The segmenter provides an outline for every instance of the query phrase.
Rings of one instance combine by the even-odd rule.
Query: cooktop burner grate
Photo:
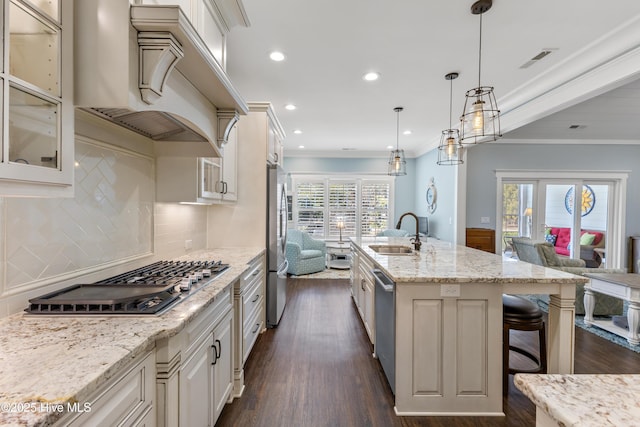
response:
[[[29,300],[29,307],[25,310],[30,314],[68,315],[82,315],[159,314],[196,292],[226,270],[230,266],[219,261],[158,261],[158,262],[90,284],[78,284]]]

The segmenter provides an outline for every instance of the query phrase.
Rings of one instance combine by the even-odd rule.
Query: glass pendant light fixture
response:
[[[403,112],[403,107],[395,107],[394,110],[397,114],[397,140],[396,149],[391,151],[391,152],[388,164],[388,175],[395,176],[402,176],[406,175],[406,161],[405,159],[404,150],[399,149],[399,115],[402,110]]]
[[[465,101],[463,112],[461,119],[461,133],[460,142],[463,144],[474,144],[484,142],[493,141],[497,139],[501,136],[500,132],[499,111],[493,90],[495,88],[488,86],[481,86],[481,60],[482,38],[482,15],[492,7],[492,0],[478,0],[472,5],[471,10],[472,14],[480,15],[480,23],[478,79],[478,87],[467,91]]]
[[[442,131],[441,139],[438,149],[438,165],[457,165],[463,163],[463,149],[459,139],[459,129],[452,129],[452,90],[453,80],[457,78],[460,74],[453,72],[445,75],[445,79],[450,81],[450,99],[449,122],[449,128]]]

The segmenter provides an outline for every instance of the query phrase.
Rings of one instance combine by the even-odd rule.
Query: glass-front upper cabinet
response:
[[[73,180],[73,116],[72,93],[73,64],[72,49],[72,3],[59,0],[2,0],[3,49],[1,82],[2,86],[2,154],[0,166],[0,196],[71,196]]]

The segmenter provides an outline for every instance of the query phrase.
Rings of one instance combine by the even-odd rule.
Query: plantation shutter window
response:
[[[393,209],[393,178],[373,178],[358,176],[347,176],[325,177],[300,174],[292,174],[291,179],[294,192],[292,196],[293,202],[292,222],[291,226],[301,231],[305,231],[317,238],[333,240],[337,240],[341,234],[337,226],[340,220],[345,224],[342,233],[343,238],[374,236],[383,230],[389,228]]]

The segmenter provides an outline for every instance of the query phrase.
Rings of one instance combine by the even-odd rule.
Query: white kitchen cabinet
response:
[[[68,414],[57,422],[55,426],[78,426],[99,425],[110,426],[114,425],[123,426],[152,426],[156,424],[154,403],[155,399],[154,379],[155,365],[155,355],[153,351],[136,358],[133,362],[116,375],[84,402],[79,402],[74,404]]]
[[[211,247],[237,246],[239,242],[247,246],[259,246],[264,247],[267,224],[267,195],[266,191],[267,170],[266,166],[269,164],[268,147],[269,130],[283,137],[284,133],[273,111],[271,104],[263,102],[248,102],[249,113],[245,116],[240,116],[237,126],[237,184],[239,190],[236,201],[218,209],[214,207],[209,210],[208,225],[210,232],[208,238]],[[228,192],[232,186],[228,185]],[[230,140],[234,137],[229,135]]]
[[[261,255],[250,263],[234,290],[234,302],[236,333],[234,360],[234,397],[240,397],[244,388],[244,366],[259,335],[265,328],[265,284],[266,280],[265,257]]]
[[[267,163],[274,165],[282,165],[283,159],[283,146],[284,148],[282,132],[278,132],[277,127],[273,121],[273,117],[269,117],[268,132],[267,157]]]
[[[356,305],[358,304],[358,293],[360,281],[359,266],[359,260],[360,256],[358,251],[355,250],[352,245],[351,249],[350,266],[350,278],[351,292],[353,300]]]
[[[4,13],[0,17],[4,28],[8,30],[2,46],[3,57],[8,60],[8,64],[0,70],[0,97],[5,100],[0,106],[2,135],[0,143],[3,154],[0,158],[0,196],[30,196],[73,197],[74,133],[73,81],[73,2],[28,2],[20,0],[2,1]]]
[[[214,379],[213,402],[213,425],[219,416],[228,400],[230,400],[233,387],[233,341],[232,337],[233,331],[233,313],[229,312],[225,318],[221,321],[213,331],[213,346],[216,358],[212,366]]]
[[[284,131],[274,112],[272,105],[267,102],[249,102],[249,114],[245,117],[240,118],[240,134],[239,139],[242,141],[249,139],[255,144],[255,148],[265,150],[266,154],[266,162],[271,165],[282,164],[283,158],[282,152],[285,135]]]
[[[180,425],[191,426],[213,426],[229,397],[232,389],[232,341],[231,336],[233,325],[233,315],[230,311],[219,324],[202,338],[194,350],[190,353],[180,371],[180,404],[179,413]]]
[[[371,343],[375,344],[375,284],[375,280],[371,272],[372,264],[367,258],[356,249],[352,247],[352,271],[352,295],[362,321]]]
[[[223,155],[221,163],[221,178],[218,184],[218,188],[221,195],[221,200],[225,202],[233,202],[237,201],[237,194],[238,190],[237,177],[238,169],[237,165],[238,161],[238,150],[237,129],[237,125],[230,130],[227,141],[222,148]]]
[[[174,157],[163,156],[156,159],[156,202],[162,202],[195,203],[200,204],[209,204],[235,202],[237,198],[238,187],[237,182],[237,153],[238,149],[237,130],[235,125],[229,133],[228,141],[221,150],[223,157],[219,158],[208,158]]]
[[[241,1],[235,0],[137,0],[137,4],[166,5],[178,5],[191,22],[217,62],[219,63],[222,68],[226,68],[226,42],[227,34],[234,25],[248,26],[249,22],[245,12]]]
[[[206,310],[190,323],[176,336],[156,342],[157,371],[156,376],[156,391],[158,404],[157,415],[157,426],[185,425],[213,426],[225,404],[230,399],[233,386],[233,353],[234,319],[232,289],[232,284],[215,297],[214,301]]]

